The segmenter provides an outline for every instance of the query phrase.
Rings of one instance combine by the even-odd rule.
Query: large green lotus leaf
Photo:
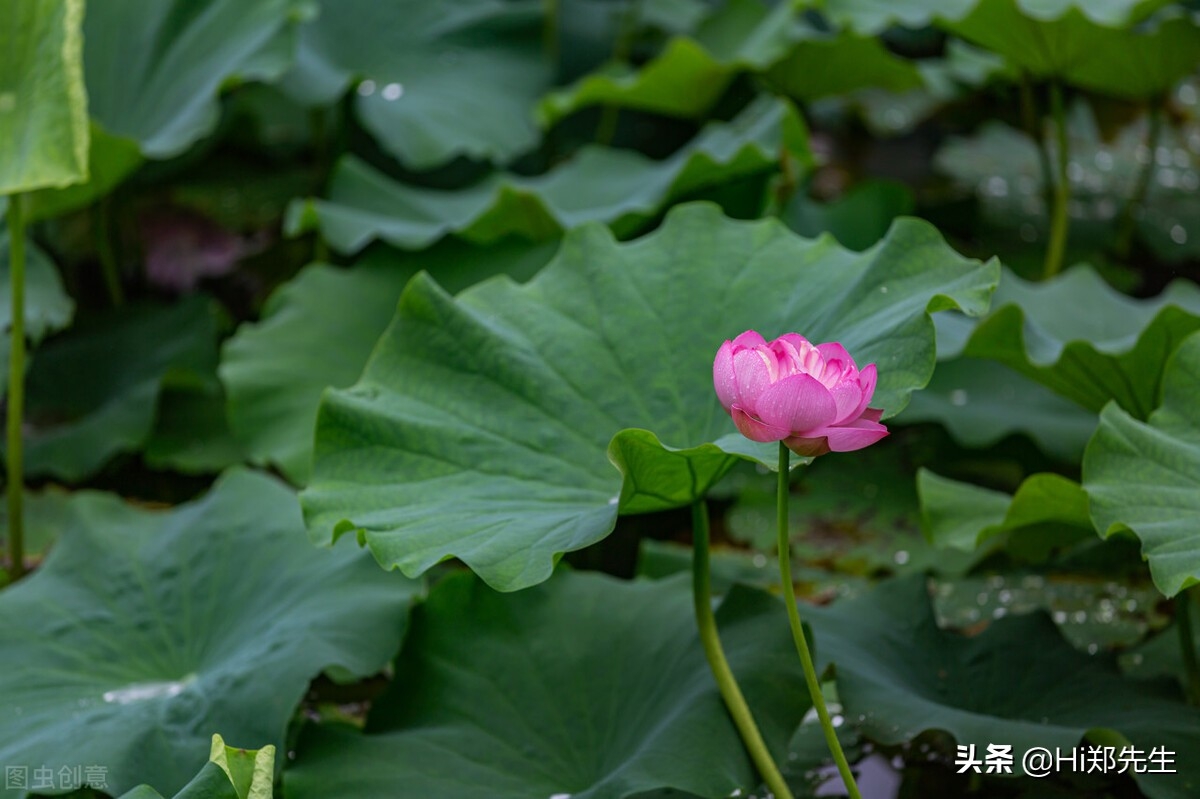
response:
[[[534,0],[437,0],[404,0],[382,3],[371,0],[323,0],[318,17],[302,29],[297,70],[285,79],[284,88],[303,102],[323,104],[333,101],[355,77],[366,78],[358,86],[355,109],[365,128],[392,154],[413,169],[431,168],[458,156],[505,161],[535,146],[539,138],[531,110],[552,79],[550,60],[542,50],[542,5]]]
[[[732,0],[706,19],[693,35],[673,38],[656,57],[637,70],[622,64],[611,64],[542,99],[537,108],[539,122],[546,127],[581,108],[598,104],[609,104],[680,117],[696,117],[705,114],[739,72],[763,72],[786,59],[786,64],[771,73],[796,99],[809,100],[867,86],[886,86],[899,91],[919,84],[919,76],[913,64],[891,56],[879,41],[847,34],[823,35],[803,23],[795,6],[784,2],[771,8],[758,0]]]
[[[684,506],[701,495],[740,456],[775,466],[776,445],[744,446],[712,389],[712,360],[722,341],[752,327],[770,336],[797,329],[815,341],[840,340],[861,364],[878,363],[879,381],[873,404],[891,415],[901,410],[910,392],[927,382],[935,358],[931,312],[955,306],[976,314],[984,309],[1000,267],[962,258],[949,249],[930,225],[902,219],[878,246],[862,254],[841,249],[831,238],[801,240],[776,221],[729,221],[713,206],[698,203],[674,210],[657,232],[627,245],[618,244],[608,230],[595,224],[569,232],[555,260],[525,287],[504,279],[488,280],[453,299],[425,275],[412,280],[402,296],[396,317],[354,389],[326,394],[318,417],[313,480],[303,496],[309,528],[319,541],[357,529],[382,563],[415,576],[446,557],[460,557],[496,588],[513,590],[545,580],[559,554],[593,544],[610,533],[618,513]]]
[[[414,614],[389,692],[374,703],[364,733],[335,728],[310,727],[301,739],[295,764],[285,772],[287,795],[293,799],[330,796],[489,799],[570,796],[574,799],[618,799],[665,787],[713,799],[756,788],[757,776],[723,705],[699,643],[687,578],[631,583],[596,574],[563,571],[542,586],[516,594],[498,594],[470,575],[457,574],[438,584]],[[725,598],[717,612],[725,651],[770,749],[779,758],[810,704],[777,599],[764,592],[740,587]]]
[[[601,221],[612,226],[618,235],[631,235],[671,202],[697,190],[776,167],[782,149],[792,155],[802,170],[812,164],[804,122],[787,102],[761,98],[730,123],[710,125],[690,143],[665,160],[657,161],[632,151],[586,146],[570,161],[539,177],[497,173],[464,190],[442,191],[397,183],[352,157],[344,158],[334,170],[328,200],[313,199],[289,209],[288,231],[294,234],[316,226],[332,247],[344,252],[356,252],[376,237],[405,249],[421,249],[451,233],[483,244],[514,234],[537,240],[558,237],[563,231],[590,221]]]
[[[1172,355],[1163,374],[1162,404],[1144,424],[1112,403],[1103,410],[1098,430],[1088,446],[1083,463],[1083,484],[1090,498],[1092,516],[1098,530],[1106,537],[1123,530],[1130,530],[1139,537],[1156,586],[1169,597],[1200,580],[1200,531],[1195,522],[1200,509],[1200,376],[1200,334],[1192,334]]]
[[[1131,2],[1125,0],[1112,4],[1112,11],[1126,10],[1124,19],[1113,13],[1098,22],[1088,11],[1089,4],[1077,0],[1033,3],[1016,0],[980,0],[966,17],[940,20],[943,26],[967,40],[1001,54],[1012,63],[1035,77],[1060,79],[1099,92],[1129,98],[1145,98],[1165,92],[1200,63],[1200,27],[1188,12],[1172,10],[1162,13],[1147,23],[1134,27],[1132,23],[1160,2]],[[1111,53],[1121,53],[1121,59],[1112,58]]]
[[[814,631],[819,659],[836,665],[838,692],[846,718],[868,737],[886,745],[907,742],[926,730],[944,730],[960,744],[973,745],[981,758],[990,744],[1010,744],[1015,755],[1014,773],[1021,773],[1020,756],[1034,746],[1067,751],[1084,740],[1113,746],[1135,745],[1147,755],[1154,746],[1174,751],[1177,773],[1132,775],[1145,795],[1154,799],[1186,799],[1200,790],[1200,765],[1183,755],[1200,745],[1200,710],[1186,706],[1174,684],[1123,680],[1112,656],[1087,656],[1066,643],[1046,614],[1003,617],[970,638],[937,626],[924,577],[892,579],[861,598],[805,611]]]
[[[1094,530],[1089,513],[1087,494],[1078,483],[1052,473],[1035,474],[1023,481],[1014,495],[943,477],[922,468],[917,475],[917,487],[920,498],[922,525],[929,540],[936,546],[972,552],[987,544],[989,549],[1003,548],[1013,554],[1028,560],[1043,561],[1056,551],[1081,540],[1092,538]]]
[[[137,509],[108,494],[87,493],[76,503],[77,522],[66,530],[40,569],[0,594],[0,701],[8,710],[0,726],[0,757],[5,762],[59,766],[94,762],[107,767],[107,791],[121,793],[144,781],[167,793],[180,789],[202,765],[213,729],[239,744],[283,746],[285,729],[311,679],[329,666],[360,675],[375,673],[396,650],[416,584],[382,571],[354,546],[319,551],[306,542],[294,494],[272,478],[237,469],[224,475],[206,497],[166,512]]]
[[[1091,267],[1075,266],[1049,282],[1030,283],[1006,270],[993,300],[993,311],[975,327],[963,351],[964,355],[998,361],[1090,410],[1098,411],[1111,399],[1143,420],[1157,404],[1165,359],[1186,335],[1200,328],[1200,291],[1192,282],[1174,281],[1156,299],[1136,300],[1111,289]]]
[[[914,29],[926,27],[938,19],[959,20],[976,10],[980,0],[825,0],[820,5],[821,11],[838,24],[866,34],[878,34],[895,24]],[[1052,0],[1016,0],[1012,4],[1017,12],[1032,20],[1052,20],[1062,16],[1072,9],[1095,24],[1113,27],[1127,26],[1157,8],[1167,4],[1168,0]]]
[[[243,325],[223,347],[220,374],[229,397],[228,417],[235,436],[255,463],[277,465],[293,483],[306,483],[311,465],[313,431],[321,392],[327,387],[348,387],[359,377],[375,344],[393,316],[402,288],[419,269],[432,272],[450,292],[460,290],[482,279],[503,272],[518,280],[527,280],[550,259],[557,244],[549,242],[538,245],[509,240],[484,249],[449,238],[432,249],[415,254],[375,251],[350,270],[319,264],[310,265],[271,296],[264,307],[260,323]]]
[[[88,149],[87,93],[83,77],[80,28],[84,12],[84,0],[24,0],[0,5],[0,153],[0,194],[10,194],[48,187],[61,187],[87,179]]]
[[[202,385],[215,379],[217,324],[214,306],[206,299],[195,297],[172,306],[139,306],[80,319],[67,333],[46,342],[37,352],[27,376],[27,426],[25,436],[25,467],[29,475],[51,475],[67,481],[78,481],[91,474],[117,453],[140,448],[151,432],[159,393],[165,384]]]
[[[167,158],[178,154],[215,129],[219,113],[217,96],[224,84],[238,77],[256,75],[255,59],[262,49],[297,19],[305,0],[107,0],[88,4],[84,25],[84,61],[91,113],[110,133],[137,141],[145,157]]]
[[[689,37],[681,36],[670,40],[660,54],[640,69],[624,64],[611,64],[582,78],[571,86],[548,94],[537,104],[536,119],[541,126],[549,127],[580,109],[602,104],[685,118],[696,118],[704,115],[724,92],[741,65],[722,63],[707,51],[702,44]]]
[[[829,34],[807,29],[804,36],[785,58],[773,65],[766,74],[773,86],[788,96],[804,101],[839,95],[869,86],[899,93],[924,86],[923,78],[915,63],[892,54],[877,37],[862,36],[846,31]]]
[[[1040,384],[1000,364],[975,358],[959,358],[939,363],[928,387],[914,394],[900,421],[907,423],[936,422],[944,426],[959,443],[976,448],[988,447],[1011,434],[1027,435],[1047,454],[1063,461],[1078,463],[1098,421],[1095,414],[1059,396]]]

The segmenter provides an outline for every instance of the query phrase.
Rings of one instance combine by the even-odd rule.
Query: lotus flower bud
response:
[[[860,370],[844,347],[837,343],[812,344],[797,333],[788,333],[768,343],[756,331],[747,331],[731,341],[724,341],[714,361],[714,384],[719,400],[743,435],[757,442],[781,441],[794,452],[803,456],[817,456],[831,451],[844,452],[865,448],[889,434],[886,427],[878,422],[883,410],[868,408],[876,385],[877,373],[873,363]]]

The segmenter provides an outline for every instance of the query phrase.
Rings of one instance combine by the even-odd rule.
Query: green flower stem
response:
[[[694,548],[693,557],[693,587],[695,614],[701,643],[722,697],[744,743],[763,780],[776,799],[794,799],[792,794],[764,742],[743,695],[730,668],[720,642],[711,602],[709,543],[709,520],[706,502],[702,499],[692,504]]]
[[[1187,591],[1182,591],[1175,597],[1176,623],[1178,628],[1181,651],[1184,669],[1187,680],[1187,693],[1189,702],[1194,705],[1200,705],[1200,666],[1197,661],[1197,654],[1191,619],[1191,611],[1192,599]]]
[[[1068,235],[1069,225],[1068,207],[1070,196],[1070,190],[1068,174],[1069,152],[1066,123],[1061,86],[1056,80],[1050,83],[1051,110],[1056,138],[1057,148],[1057,174],[1054,188],[1049,242],[1046,253],[1043,276],[1048,279],[1058,274],[1062,267]]]
[[[793,636],[802,665],[808,689],[830,750],[851,799],[861,799],[854,777],[839,741],[827,709],[800,618],[790,564],[790,540],[788,526],[788,484],[790,460],[790,450],[780,441],[779,452],[777,502],[778,543],[778,556],[782,586]]]
[[[10,196],[7,214],[10,238],[9,262],[11,305],[10,360],[7,407],[7,444],[6,457],[8,532],[8,552],[11,580],[19,579],[24,573],[23,508],[23,467],[22,434],[25,345],[24,321],[25,235],[21,195]]]

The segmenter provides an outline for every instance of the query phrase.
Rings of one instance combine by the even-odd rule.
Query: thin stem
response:
[[[111,304],[116,308],[124,304],[124,295],[121,283],[120,274],[113,238],[111,205],[113,197],[109,196],[100,200],[96,206],[96,215],[94,221],[94,231],[97,253],[101,264],[104,280]]]
[[[1043,275],[1046,280],[1054,276],[1061,270],[1067,241],[1069,225],[1068,209],[1070,194],[1068,175],[1069,151],[1065,113],[1063,103],[1061,85],[1056,81],[1051,81],[1050,86],[1051,109],[1056,137],[1058,162],[1057,167],[1057,177],[1054,189],[1051,222],[1050,237],[1047,249]]]
[[[792,794],[765,744],[748,706],[731,670],[720,642],[711,602],[709,551],[709,520],[706,502],[702,498],[692,505],[694,547],[693,560],[693,586],[695,613],[699,634],[706,656],[722,697],[747,750],[765,783],[777,799],[794,799]]]
[[[25,235],[22,202],[20,194],[10,197],[7,215],[10,238],[9,245],[9,264],[11,301],[10,368],[7,405],[7,440],[6,457],[8,532],[8,551],[11,579],[15,581],[24,575],[23,496],[22,422],[23,418],[25,341],[24,322]]]
[[[1191,611],[1192,599],[1185,590],[1176,596],[1176,618],[1184,670],[1187,680],[1187,693],[1189,702],[1194,705],[1200,705],[1200,666],[1197,661],[1197,655],[1191,619]]]
[[[852,771],[842,749],[827,709],[799,613],[790,563],[790,539],[788,525],[788,484],[790,460],[790,450],[780,441],[779,449],[777,501],[778,557],[785,602],[793,636],[803,669],[807,686],[831,753],[851,799],[862,799]]]
[[[1128,257],[1136,227],[1136,211],[1144,203],[1155,164],[1155,155],[1161,133],[1162,121],[1162,105],[1163,101],[1160,97],[1150,103],[1148,112],[1149,122],[1146,143],[1150,155],[1145,164],[1141,165],[1133,190],[1123,210],[1118,225],[1118,230],[1114,247],[1117,254],[1122,258]]]

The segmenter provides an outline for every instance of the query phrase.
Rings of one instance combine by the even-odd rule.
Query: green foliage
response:
[[[220,374],[229,394],[229,420],[236,437],[254,463],[277,465],[294,484],[307,482],[312,454],[312,434],[321,393],[327,387],[345,388],[357,380],[375,344],[392,317],[403,286],[420,269],[437,276],[449,290],[461,289],[491,275],[506,273],[518,280],[527,279],[550,259],[555,245],[512,242],[484,249],[450,239],[418,255],[376,252],[348,271],[319,264],[309,266],[268,300],[261,323],[242,326],[223,348]]]
[[[1033,475],[1023,482],[1014,496],[945,478],[922,469],[917,476],[917,486],[921,501],[922,526],[933,545],[971,552],[986,544],[991,548],[1003,547],[1011,555],[1034,561],[1044,560],[1056,551],[1091,537],[1093,529],[1088,510],[1088,496],[1077,483],[1054,474],[1046,473]],[[1003,535],[1000,543],[991,539]]]
[[[242,470],[227,473],[207,497],[167,512],[141,511],[108,494],[90,493],[75,502],[74,517],[40,570],[0,594],[0,691],[21,723],[0,725],[0,755],[5,763],[61,765],[96,763],[106,765],[108,789],[120,793],[143,781],[172,793],[189,780],[202,763],[200,754],[215,729],[235,740],[283,746],[284,728],[312,678],[331,665],[362,676],[380,669],[397,646],[410,598],[420,587],[380,570],[352,546],[322,552],[305,543],[293,494],[274,480]]]
[[[941,21],[942,26],[972,42],[1000,54],[1024,72],[1040,78],[1056,78],[1103,93],[1129,98],[1146,98],[1163,93],[1200,63],[1200,28],[1187,12],[1170,10],[1137,27],[1133,24],[1155,5],[1165,5],[1161,0],[1133,2],[1126,0],[1100,5],[1072,0],[1048,3],[1013,0],[979,0],[963,18]],[[1121,53],[1121,59],[1112,58],[1111,53]]]
[[[532,178],[496,173],[467,188],[452,192],[412,187],[391,180],[355,158],[342,161],[334,172],[328,200],[313,199],[289,209],[288,229],[291,234],[317,228],[324,239],[341,252],[356,252],[376,237],[400,248],[423,249],[452,233],[482,244],[516,234],[536,241],[559,237],[564,231],[596,220],[612,226],[617,235],[628,236],[639,230],[667,204],[702,189],[771,169],[785,151],[802,170],[811,163],[804,123],[788,103],[763,99],[753,104],[729,124],[713,124],[669,158],[657,161],[633,152],[600,147],[585,147],[570,161],[545,174]]]
[[[781,219],[793,230],[803,236],[813,238],[827,231],[844,246],[855,251],[865,250],[883,238],[896,218],[912,213],[914,205],[912,193],[904,184],[892,181],[867,181],[852,188],[835,202],[819,203],[802,194],[796,195],[780,213]]]
[[[1095,412],[1111,399],[1142,420],[1156,407],[1166,358],[1189,333],[1200,328],[1200,289],[1190,282],[1175,281],[1159,296],[1150,300],[1134,300],[1113,290],[1091,269],[1077,265],[1052,281],[1034,284],[1006,272],[994,297],[992,312],[975,327],[962,351],[965,355],[998,361]]]
[[[273,793],[275,746],[269,745],[259,750],[246,750],[227,746],[219,734],[213,734],[211,757],[194,779],[181,789],[173,799],[271,799]],[[141,785],[122,795],[119,799],[163,799],[162,795],[147,785]]]
[[[0,151],[6,155],[0,162],[0,194],[10,194],[48,187],[62,187],[88,178],[87,92],[82,76],[80,24],[84,13],[84,0],[26,0],[0,7]]]
[[[465,799],[517,799],[568,794],[579,799],[618,799],[664,788],[710,799],[725,797],[755,782],[754,771],[712,681],[692,620],[691,594],[686,580],[622,582],[603,576],[565,571],[538,587],[516,594],[498,594],[470,575],[456,574],[437,585],[414,615],[390,691],[374,703],[364,732],[334,728],[308,728],[300,741],[297,766],[285,773],[287,796],[301,799],[338,794],[364,798],[451,795]],[[809,705],[786,625],[779,625],[779,601],[765,592],[742,588],[732,592],[716,611],[725,647],[768,744],[779,757]]]
[[[75,303],[66,293],[55,265],[41,249],[27,241],[25,252],[26,258],[25,264],[24,329],[26,337],[36,344],[48,334],[62,330],[69,326],[74,315]],[[0,329],[7,333],[12,324],[11,284],[10,277],[9,239],[7,234],[0,233]]]
[[[920,85],[919,71],[912,63],[889,54],[878,39],[844,33],[824,34],[803,22],[795,5],[784,3],[770,7],[758,0],[730,0],[702,22],[693,35],[673,37],[656,57],[638,70],[621,63],[610,64],[582,78],[572,86],[543,97],[537,108],[539,122],[548,127],[580,109],[599,104],[691,118],[706,113],[741,72],[765,74],[774,86],[793,99],[807,101],[868,86],[878,86],[896,92]]]
[[[1150,122],[1143,116],[1113,131],[1104,131],[1089,105],[1077,101],[1067,112],[1069,160],[1068,171],[1073,201],[1069,210],[1076,239],[1086,246],[1112,241],[1125,213],[1133,213],[1133,227],[1156,257],[1172,262],[1194,258],[1200,251],[1200,229],[1193,220],[1200,219],[1200,204],[1196,192],[1196,170],[1200,162],[1200,146],[1195,117],[1189,122],[1162,125],[1156,141],[1151,141]],[[1045,239],[1044,174],[1037,142],[1027,134],[996,120],[985,121],[970,137],[950,137],[938,151],[934,163],[963,190],[976,196],[983,223],[1031,244]],[[1138,196],[1140,181],[1146,181],[1138,209],[1126,207]],[[1051,158],[1057,155],[1052,141],[1045,146]],[[1180,90],[1195,88],[1185,83]]]
[[[657,234],[620,246],[603,227],[583,227],[568,235],[556,259],[524,288],[502,279],[485,282],[452,299],[427,277],[409,283],[395,319],[355,388],[326,395],[318,418],[314,477],[303,497],[307,521],[316,540],[358,530],[381,562],[416,576],[449,555],[460,558],[498,589],[513,590],[545,580],[559,555],[597,542],[610,532],[618,514],[677,507],[695,500],[741,456],[774,462],[774,448],[744,447],[712,391],[710,364],[721,341],[751,327],[774,334],[799,327],[814,341],[840,340],[863,362],[883,365],[874,402],[893,415],[933,371],[934,345],[930,312],[956,307],[978,315],[985,307],[999,268],[961,258],[948,249],[933,230],[915,221],[898,224],[878,247],[860,255],[840,248],[830,239],[802,240],[775,223],[731,223],[710,206],[689,206],[671,214]],[[807,285],[803,294],[778,288]]]
[[[217,95],[224,84],[240,77],[260,77],[264,62],[255,58],[293,22],[306,0],[124,0],[89,4],[83,28],[85,73],[91,114],[109,133],[136,141],[147,158],[174,157],[214,130],[218,120]]]
[[[26,471],[30,474],[52,475],[66,481],[79,481],[98,470],[117,453],[140,448],[152,431],[158,397],[165,385],[201,386],[215,374],[217,322],[214,307],[207,301],[197,298],[172,306],[145,306],[83,319],[64,335],[39,348],[27,378],[29,425],[25,441]],[[72,391],[63,392],[63,385],[71,385]]]
[[[47,188],[31,193],[25,200],[25,210],[28,221],[34,222],[59,216],[87,205],[98,200],[113,191],[142,164],[141,150],[134,140],[111,135],[93,121],[90,127],[90,141],[87,157],[86,181],[62,188],[54,189]]]
[[[1200,795],[1196,582],[1200,582],[1200,289],[1200,7],[1192,0],[434,0],[94,0],[0,2],[0,213],[17,233],[0,236],[0,375],[8,421],[0,539],[0,763],[14,798],[75,790],[44,771],[103,766],[106,784],[71,793],[139,799],[270,799],[277,784],[291,797],[722,798],[784,792],[732,721],[694,621],[712,603],[733,671],[795,797],[827,793],[826,743],[811,715],[778,594],[800,593],[840,738],[856,768],[892,769],[896,796],[1109,796],[1178,799]],[[776,534],[778,446],[742,437],[714,394],[711,373],[717,346],[747,329],[838,342],[879,373],[874,397],[891,435],[865,451],[791,460],[787,550],[793,585],[781,584]],[[1098,745],[1169,751],[1178,773],[1020,775],[1024,749]],[[711,511],[711,586],[693,596],[682,574],[696,567],[687,510],[700,501]],[[1016,775],[960,774],[961,746],[1012,745]],[[1067,271],[1041,283],[1052,201]],[[1045,114],[1066,94],[1066,153]],[[9,235],[27,245],[24,272],[10,268]]]
[[[1033,440],[1047,454],[1065,462],[1077,463],[1081,458],[1086,444],[1096,426],[1095,414],[1052,392],[1045,387],[996,362],[973,358],[956,358],[939,364],[929,384],[920,392],[914,394],[901,419],[905,422],[937,422],[946,427],[958,442],[973,448],[986,448],[1013,434],[1023,434]]]
[[[1200,718],[1200,712],[1181,703],[1176,687],[1158,682],[1138,682],[1122,679],[1113,657],[1083,655],[1064,641],[1046,615],[1031,615],[997,619],[978,635],[964,636],[937,627],[923,577],[888,580],[863,597],[808,612],[822,660],[836,665],[839,695],[848,721],[872,739],[889,745],[910,741],[927,730],[945,731],[959,744],[974,745],[980,758],[990,744],[1003,743],[1022,753],[1035,746],[1066,751],[1084,743],[1136,746],[1146,754],[1155,746],[1186,752]],[[1200,785],[1200,768],[1177,760],[1177,773],[1133,774],[1146,796],[1184,799]],[[1014,762],[1014,772],[1021,773],[1020,762]]]
[[[1130,529],[1142,542],[1142,554],[1147,560],[1156,585],[1167,597],[1200,580],[1200,537],[1193,522],[1200,503],[1200,411],[1196,400],[1200,387],[1200,335],[1190,335],[1167,361],[1162,380],[1162,402],[1145,423],[1111,403],[1103,409],[1098,430],[1084,456],[1084,487],[1089,495],[1094,522],[1105,537]]]
[[[357,77],[365,78],[358,86],[353,106],[364,127],[397,159],[415,169],[432,168],[457,156],[504,162],[533,147],[537,141],[531,106],[552,79],[547,59],[540,50],[541,6],[537,1],[461,0],[434,2],[414,0],[380,3],[373,0],[321,0],[316,18],[302,27],[295,69],[284,81],[285,89],[306,103],[326,104],[335,100]]]

